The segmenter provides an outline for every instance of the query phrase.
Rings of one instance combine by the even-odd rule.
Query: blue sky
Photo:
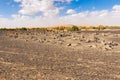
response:
[[[74,0],[70,3],[64,2],[66,3],[58,2],[54,2],[54,4],[60,7],[63,6],[65,6],[65,8],[62,12],[61,10],[61,14],[65,13],[67,9],[74,9],[78,12],[85,11],[90,10],[88,11],[95,10],[103,10],[104,9],[111,10],[113,6],[117,4],[118,6],[120,4],[120,0],[80,0],[76,1]],[[10,18],[12,14],[17,14],[20,9],[20,4],[16,2],[13,0],[0,0],[0,14],[4,16],[5,17],[6,17]]]
[[[39,17],[39,19],[37,18],[39,21],[37,21],[42,23],[37,25],[40,26],[49,24],[48,25],[49,27],[49,25],[64,24],[73,24],[77,25],[86,24],[102,24],[109,25],[108,22],[105,23],[93,22],[88,21],[91,20],[94,18],[98,19],[98,17],[97,16],[99,16],[104,15],[107,19],[108,17],[108,16],[112,15],[111,20],[114,19],[120,20],[119,19],[120,13],[118,13],[120,10],[120,0],[0,0],[0,20],[5,20],[4,22],[7,21],[10,25],[11,21],[13,23],[17,26],[15,27],[19,26],[19,25],[16,25],[16,23],[13,21],[17,21],[19,22],[23,25],[20,25],[21,26],[28,25],[26,24],[33,25],[34,27],[34,24],[30,24],[28,23],[30,22],[26,22],[27,24],[21,22],[28,18],[33,20],[30,21],[33,21],[35,23],[36,17]],[[44,21],[46,17],[51,21],[52,17],[54,19],[62,19],[64,22],[62,22],[59,20],[54,22],[53,20],[51,23],[52,24],[48,23],[44,23]],[[66,19],[73,19],[73,20],[74,23],[69,22],[65,22],[67,21]],[[85,16],[84,19],[83,24],[81,21],[80,23],[77,21],[83,20],[81,16]],[[114,24],[109,24],[112,25],[118,25],[118,23],[112,23]],[[80,19],[74,20],[77,17]],[[4,24],[5,23],[1,23],[4,21],[0,21],[0,23]],[[117,18],[113,17],[117,15]],[[89,20],[87,19],[88,20],[85,19],[89,17]],[[72,16],[77,16],[75,17]],[[96,16],[94,15],[98,15]],[[106,21],[108,20],[104,20]]]

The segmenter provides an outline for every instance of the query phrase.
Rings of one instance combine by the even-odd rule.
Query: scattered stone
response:
[[[112,42],[108,42],[106,43],[105,44],[105,45],[114,46],[118,46],[118,43]]]
[[[111,46],[107,45],[103,47],[103,50],[109,50],[113,49]]]
[[[88,45],[88,47],[92,48],[96,48],[96,45]]]
[[[101,42],[100,43],[104,45],[106,41],[105,40],[101,40]]]
[[[62,33],[61,35],[60,33],[60,37],[63,37]]]
[[[94,42],[99,42],[101,40],[99,38],[95,37],[94,40]]]
[[[84,41],[87,43],[90,43],[92,41],[88,39]]]
[[[71,77],[67,77],[64,79],[69,80],[75,80]]]
[[[68,45],[67,43],[67,46],[71,46],[70,42]]]
[[[28,42],[27,38],[25,41]]]

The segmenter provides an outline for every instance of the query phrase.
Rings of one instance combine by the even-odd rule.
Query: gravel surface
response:
[[[94,31],[87,31],[71,32],[67,32],[59,31],[61,32],[55,31],[36,31],[33,30],[29,31],[1,31],[0,34],[0,80],[120,80],[120,31],[98,31],[100,32]]]

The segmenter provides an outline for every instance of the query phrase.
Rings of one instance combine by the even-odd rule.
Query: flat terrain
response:
[[[83,31],[73,32],[53,31],[32,30],[25,31],[27,30],[15,30],[13,31],[0,31],[0,80],[120,80],[120,31],[118,30],[94,31]]]

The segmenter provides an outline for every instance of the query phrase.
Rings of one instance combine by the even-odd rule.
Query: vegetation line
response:
[[[24,31],[29,30],[44,30],[44,31],[48,30],[57,31],[79,31],[84,30],[82,31],[87,30],[99,30],[112,29],[120,29],[120,26],[105,26],[101,25],[97,26],[77,26],[73,25],[69,27],[63,26],[50,27],[46,28],[24,28],[26,27],[18,28],[0,28],[0,30],[5,31],[7,31],[12,30],[10,31],[14,30],[12,31],[17,30],[26,30]]]

